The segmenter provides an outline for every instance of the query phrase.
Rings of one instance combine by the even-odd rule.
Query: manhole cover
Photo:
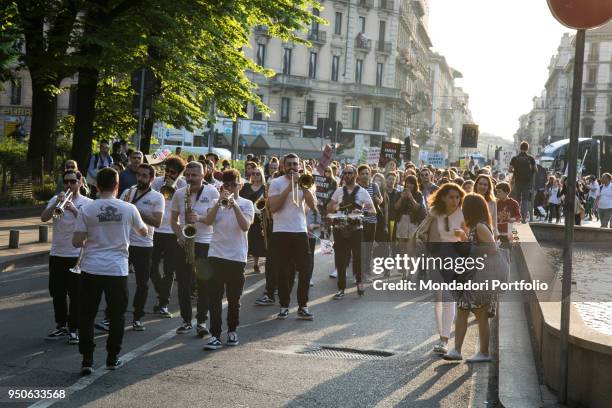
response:
[[[378,360],[393,356],[393,353],[385,351],[373,350],[362,350],[347,348],[324,346],[315,346],[297,352],[297,354],[323,358],[345,359],[366,360]]]

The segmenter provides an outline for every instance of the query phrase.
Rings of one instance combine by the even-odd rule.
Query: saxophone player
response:
[[[48,340],[56,340],[68,337],[68,344],[79,344],[79,339],[77,332],[78,325],[79,283],[79,276],[68,271],[76,265],[79,254],[79,249],[72,246],[71,242],[76,220],[79,210],[94,200],[80,194],[80,188],[84,179],[79,171],[68,170],[63,173],[63,181],[64,191],[53,197],[41,216],[41,221],[46,222],[53,218],[53,235],[49,258],[49,290],[53,301],[56,329],[50,332],[46,338]],[[65,196],[72,192],[72,197],[65,202],[63,216],[58,217],[52,217],[55,209],[65,201]]]
[[[194,258],[198,296],[197,303],[197,335],[201,337],[209,334],[206,324],[209,304],[204,278],[209,246],[212,238],[213,226],[202,223],[208,210],[220,196],[217,189],[204,181],[204,169],[201,163],[193,161],[186,165],[184,176],[188,185],[176,191],[172,200],[170,225],[176,236],[182,251],[179,252],[177,262],[177,277],[180,311],[183,323],[177,330],[178,334],[186,333],[192,330],[192,316],[191,295],[194,282],[193,273],[194,266],[187,263],[187,256]],[[195,226],[196,231],[193,248],[194,254],[186,253],[190,249],[182,227],[188,224]],[[186,212],[186,204],[192,208],[190,212]]]
[[[168,306],[176,269],[177,261],[177,254],[182,251],[178,245],[176,236],[170,225],[171,213],[171,197],[165,197],[165,204],[162,222],[160,227],[155,229],[153,240],[153,253],[151,262],[150,277],[158,297],[158,304],[154,307],[154,311],[159,313],[161,317],[171,318],[172,314],[168,311]],[[185,180],[181,175],[185,168],[185,161],[179,156],[171,156],[165,160],[165,176],[160,176],[155,178],[152,184],[152,188],[157,191],[161,190],[163,186],[174,185],[176,189],[184,188],[187,184]],[[160,274],[159,265],[163,258],[163,275]]]

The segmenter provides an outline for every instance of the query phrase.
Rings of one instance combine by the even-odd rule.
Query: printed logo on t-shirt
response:
[[[202,197],[199,201],[204,203],[208,203],[209,202],[209,198],[207,197]]]
[[[122,221],[123,214],[117,213],[118,210],[115,206],[108,205],[100,208],[102,212],[97,215],[99,222],[118,222]]]

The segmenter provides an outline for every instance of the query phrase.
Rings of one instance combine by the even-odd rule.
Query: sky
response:
[[[470,96],[469,106],[475,123],[479,125],[480,131],[511,139],[518,128],[520,115],[528,113],[532,107],[532,98],[541,94],[548,76],[547,68],[551,57],[556,53],[563,33],[572,31],[563,26],[552,17],[545,0],[429,0],[430,13],[428,31],[433,45],[432,49],[445,57],[449,65],[463,74],[463,79],[456,80],[456,84],[464,89]]]

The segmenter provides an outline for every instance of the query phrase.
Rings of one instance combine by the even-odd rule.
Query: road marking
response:
[[[91,375],[81,377],[78,381],[66,388],[66,395],[65,399],[45,400],[39,401],[29,406],[31,408],[43,408],[52,406],[55,402],[65,401],[73,394],[84,389],[95,382],[99,378],[113,370],[106,370],[104,364],[96,369]],[[172,329],[164,334],[121,356],[120,359],[126,363],[148,352],[159,345],[177,336],[176,329]],[[265,284],[265,279],[260,279],[243,292],[243,296],[253,292]],[[222,307],[224,310],[227,306],[227,301],[224,301]]]
[[[12,278],[36,271],[41,270],[48,268],[48,264],[41,264],[39,265],[35,265],[27,267],[19,268],[1,272],[0,275],[0,279]],[[2,280],[3,283],[7,281]]]

